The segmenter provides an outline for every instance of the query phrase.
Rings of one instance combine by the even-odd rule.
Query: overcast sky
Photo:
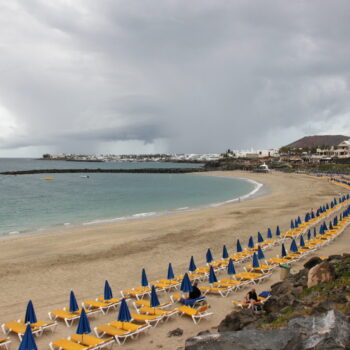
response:
[[[189,153],[222,152],[228,148],[237,149],[279,147],[306,135],[321,134],[350,134],[350,96],[349,81],[350,43],[350,1],[296,1],[283,1],[157,0],[127,1],[109,0],[0,0],[0,156],[38,156],[44,153],[126,153],[181,152]]]

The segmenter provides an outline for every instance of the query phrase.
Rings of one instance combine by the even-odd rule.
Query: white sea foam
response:
[[[144,217],[153,216],[158,213],[156,212],[147,212],[145,213],[138,213],[131,216],[136,217]]]
[[[238,202],[248,199],[250,197],[254,196],[263,186],[263,184],[253,180],[244,178],[240,178],[238,179],[244,180],[251,183],[255,186],[253,190],[247,194],[221,202],[213,203],[207,206],[210,207],[216,207],[221,206],[227,204]]]

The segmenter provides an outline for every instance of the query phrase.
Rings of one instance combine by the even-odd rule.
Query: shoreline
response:
[[[208,172],[206,173],[190,173],[187,175],[214,176],[220,178],[239,179],[253,184],[255,187],[252,191],[242,196],[236,197],[220,202],[213,202],[206,204],[190,207],[185,207],[153,212],[137,213],[110,219],[96,219],[92,221],[83,222],[72,224],[68,222],[54,225],[46,228],[40,227],[36,229],[32,229],[21,231],[16,231],[0,234],[0,241],[2,240],[13,239],[26,236],[48,234],[55,232],[65,231],[71,229],[77,229],[88,226],[94,227],[102,225],[110,225],[121,222],[125,222],[150,218],[155,218],[189,212],[198,211],[210,208],[218,207],[253,199],[267,194],[271,191],[268,186],[264,184],[245,177],[240,177],[220,175],[220,176],[213,174],[213,172]]]
[[[2,279],[2,287],[0,291],[0,322],[5,323],[18,319],[23,316],[28,299],[33,301],[38,319],[48,320],[48,312],[68,305],[70,289],[74,291],[80,305],[83,300],[94,299],[103,295],[104,282],[108,279],[116,298],[120,295],[119,291],[140,285],[141,268],[145,268],[150,282],[166,276],[168,262],[172,263],[175,275],[187,270],[190,257],[194,256],[197,266],[205,266],[205,253],[210,247],[215,260],[222,254],[222,245],[226,244],[230,254],[235,251],[236,238],[240,238],[242,245],[246,247],[249,236],[253,235],[255,239],[258,230],[266,237],[267,228],[271,227],[274,235],[276,225],[280,226],[281,232],[285,232],[289,229],[290,219],[302,215],[307,211],[329,202],[343,190],[334,184],[293,174],[253,174],[235,171],[224,174],[234,176],[252,176],[253,180],[268,185],[271,191],[266,195],[249,200],[211,208],[154,218],[72,229],[39,236],[35,235],[0,241],[0,275]],[[229,294],[227,298],[208,295],[207,300],[214,314],[209,318],[204,320],[198,325],[194,325],[191,319],[176,317],[152,329],[146,334],[123,345],[123,349],[128,350],[144,349],[151,350],[163,347],[168,350],[183,347],[185,339],[208,329],[215,329],[222,319],[233,309],[232,300],[242,300],[247,289]],[[75,332],[76,323],[70,329],[60,323],[54,333],[49,332],[36,340],[39,349],[47,349],[50,341],[69,336]],[[349,245],[349,226],[335,242],[320,249],[316,254],[321,256],[334,254],[346,250]],[[104,315],[100,315],[90,319],[92,328],[116,319],[117,310]],[[256,286],[259,292],[266,290],[279,280],[279,272],[277,268],[271,278]],[[185,330],[181,337],[167,337],[167,333],[176,328]],[[267,259],[280,253],[280,247],[266,251]],[[169,300],[168,293],[158,293],[162,303]],[[14,346],[18,346],[18,338],[10,336]],[[237,273],[241,271],[244,265],[235,266]],[[305,260],[293,266],[293,270],[305,262]],[[225,172],[215,172],[220,177]]]

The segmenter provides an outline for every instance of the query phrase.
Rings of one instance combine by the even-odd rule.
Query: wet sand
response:
[[[327,202],[347,191],[325,181],[304,177],[300,175],[276,173],[266,174],[237,172],[216,172],[211,174],[222,176],[246,177],[264,184],[269,188],[268,194],[245,201],[196,211],[179,213],[166,216],[93,226],[84,226],[60,231],[1,240],[0,245],[0,274],[1,278],[0,303],[0,323],[9,322],[23,317],[28,299],[33,301],[39,319],[48,320],[47,312],[68,305],[70,290],[74,290],[79,303],[84,300],[103,296],[104,281],[108,279],[117,298],[120,290],[140,285],[141,268],[145,267],[150,281],[166,277],[168,263],[172,262],[175,274],[179,274],[187,270],[190,256],[194,256],[197,266],[205,266],[205,255],[207,248],[211,248],[215,259],[220,257],[224,243],[232,253],[238,237],[246,247],[248,237],[260,231],[265,237],[268,226],[275,232],[276,224],[280,225],[282,232],[288,229],[291,218],[304,217],[305,212]],[[189,319],[176,317],[134,340],[127,342],[122,348],[129,349],[176,349],[184,345],[185,339],[207,329],[212,330],[232,308],[231,300],[235,299],[240,300],[246,291],[231,293],[228,298],[209,296],[208,300],[214,314],[209,320],[203,320],[198,327]],[[53,335],[48,334],[36,339],[39,349],[48,349],[49,341],[74,334],[76,327],[76,323],[70,329],[60,323]],[[336,241],[316,253],[324,255],[347,251],[349,247],[349,228]],[[98,315],[90,320],[93,327],[117,318],[115,311],[104,316]],[[184,330],[184,336],[168,338],[167,332],[178,327]],[[277,270],[270,279],[260,286],[261,290],[266,289],[280,277]],[[268,252],[268,257],[277,255],[277,248]],[[18,339],[12,336],[14,349],[18,346]],[[160,294],[165,301],[169,296]],[[297,269],[301,262],[292,267]]]

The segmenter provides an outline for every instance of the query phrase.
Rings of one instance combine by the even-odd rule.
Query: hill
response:
[[[337,145],[343,141],[349,139],[350,139],[350,137],[349,136],[339,135],[316,135],[314,136],[307,136],[302,138],[283,147],[284,148],[311,148],[325,146],[333,146]]]

